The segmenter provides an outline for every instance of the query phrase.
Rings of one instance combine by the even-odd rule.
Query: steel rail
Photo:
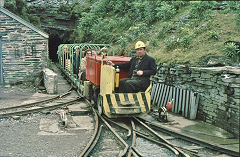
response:
[[[133,153],[133,151],[132,147],[134,147],[136,142],[136,132],[134,131],[135,129],[135,125],[132,119],[131,120],[132,129],[131,127],[132,142],[130,148],[128,152],[127,157],[131,157],[132,153],[133,154],[136,156],[139,156],[135,153]]]
[[[98,114],[100,113],[97,113],[98,115],[105,124],[113,133],[122,143],[122,145],[123,143],[125,147],[123,151],[121,152],[120,152],[119,156],[125,156],[129,148],[129,146],[120,136],[111,126],[101,115]]]
[[[99,125],[101,126],[99,127],[97,135],[95,139],[85,154],[84,157],[89,157],[89,155],[92,151],[96,145],[100,137],[102,130],[103,125]]]
[[[175,155],[179,155],[179,153],[176,149],[172,149],[174,148],[169,145],[163,142],[161,142],[152,138],[149,137],[143,134],[139,133],[137,133],[137,135],[150,141],[162,146],[164,146],[172,151]]]
[[[146,124],[142,122],[142,121],[137,118],[134,117],[135,120],[137,121],[150,131],[160,139],[162,140],[169,145],[174,149],[176,150],[184,156],[187,157],[191,157],[189,155],[184,152],[179,148],[178,148],[173,145],[168,141],[161,136],[155,131]]]
[[[147,123],[156,129],[163,132],[170,134],[172,134],[172,135],[181,139],[183,139],[187,141],[201,145],[206,147],[207,148],[218,151],[222,153],[227,154],[233,156],[239,156],[239,152],[238,152],[231,150],[225,148],[220,146],[221,145],[215,145],[202,140],[201,139],[193,138],[189,136],[183,135],[185,134],[177,133],[175,132],[170,130],[166,130],[166,129],[160,126],[153,124],[155,123],[147,122]]]
[[[178,154],[179,156],[179,152],[175,149],[172,148],[172,146],[170,146],[167,144],[156,140],[149,137],[144,133],[135,129],[136,134],[141,137],[153,142],[155,142],[157,144],[164,146],[172,151],[174,154]],[[116,122],[113,121],[109,119],[107,119],[107,120],[120,127],[126,130],[129,130],[129,128],[121,125]],[[132,147],[133,150],[140,156],[144,156],[142,155],[141,155],[135,147]]]
[[[81,99],[82,98],[76,98],[76,99],[69,101],[57,104],[56,105],[46,106],[38,108],[26,110],[20,111],[15,112],[7,113],[0,114],[0,118],[5,118],[10,116],[19,115],[23,115],[31,113],[35,113],[43,110],[50,109],[54,109],[60,107],[64,105],[73,103]]]
[[[39,101],[26,104],[22,105],[15,106],[11,107],[4,108],[0,108],[0,111],[4,111],[14,109],[25,107],[29,107],[33,106],[37,104],[49,102],[55,99],[61,98],[65,96],[70,94],[72,89],[72,86],[66,93],[60,94],[52,98],[47,99]]]
[[[87,157],[94,147],[91,146],[95,146],[95,145],[97,142],[101,134],[102,128],[101,126],[99,129],[99,118],[94,108],[92,106],[93,113],[94,111],[95,119],[95,128],[94,133],[92,137],[84,149],[79,156],[80,157]]]

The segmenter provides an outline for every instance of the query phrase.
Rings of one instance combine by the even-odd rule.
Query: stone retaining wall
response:
[[[197,114],[197,119],[199,119],[224,129],[232,133],[237,136],[239,136],[239,116],[240,94],[240,67],[203,67],[205,68],[197,67],[189,67],[181,65],[170,67],[164,65],[160,65],[155,79],[159,82],[169,85],[185,89],[189,89],[200,94],[199,108]]]

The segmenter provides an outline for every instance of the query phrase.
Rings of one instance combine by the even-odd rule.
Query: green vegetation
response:
[[[55,13],[63,15],[67,18],[75,20],[77,24],[75,28],[71,33],[69,38],[69,42],[76,43],[111,43],[120,55],[124,52],[133,52],[134,43],[138,40],[150,43],[147,49],[149,53],[157,59],[158,63],[179,64],[185,64],[196,65],[200,64],[200,60],[206,56],[219,56],[232,58],[232,61],[236,63],[240,61],[236,57],[233,46],[230,49],[225,47],[224,42],[229,40],[240,41],[240,2],[236,1],[226,1],[225,3],[214,1],[162,1],[158,0],[154,1],[140,0],[120,0],[116,1],[108,0],[86,0],[81,6],[77,2],[70,5],[62,5]],[[25,4],[15,5],[25,0],[16,0],[15,4],[13,0],[9,0],[7,5],[10,10],[15,10],[15,13],[27,19],[28,21],[38,23],[39,21],[37,17],[31,17],[27,13],[31,13],[31,9],[26,9]],[[38,8],[43,10],[47,8]]]
[[[234,61],[239,62],[240,60],[240,51],[238,47],[233,43],[228,43],[225,45],[224,52],[227,57],[233,58],[231,59]]]
[[[7,0],[4,5],[5,7],[17,15],[21,17],[25,20],[31,23],[37,27],[40,27],[40,18],[37,16],[31,15],[31,13],[28,9],[26,5],[26,4],[25,0]]]

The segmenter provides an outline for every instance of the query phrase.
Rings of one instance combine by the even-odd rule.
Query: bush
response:
[[[239,11],[240,9],[240,2],[238,1],[228,1],[227,4],[228,9],[226,10],[231,11]]]
[[[154,47],[156,47],[158,44],[158,39],[154,39],[149,43]]]
[[[40,27],[40,18],[37,16],[33,16],[29,15],[28,18],[30,22],[31,23],[36,26],[39,27]]]
[[[144,37],[146,34],[147,36],[148,28],[147,24],[143,23],[139,23],[129,28],[127,32],[126,31],[127,36],[129,39],[140,38]]]
[[[211,12],[210,8],[211,10],[215,5],[216,2],[212,1],[195,1],[191,3],[192,5],[192,7],[189,14],[191,18],[205,19],[206,18],[210,17]]]
[[[180,32],[176,35],[171,36],[168,38],[164,40],[165,45],[167,50],[172,50],[178,48],[189,48],[189,46],[191,43],[194,37],[194,33],[190,31],[189,26],[190,25],[186,25],[186,27],[180,27],[179,30]]]
[[[160,39],[166,38],[165,37],[166,35],[172,28],[173,27],[171,23],[167,22],[163,22],[165,23],[162,23],[162,27],[159,33],[158,34],[157,38]]]
[[[226,56],[231,58],[233,61],[240,62],[240,51],[238,47],[233,43],[228,43],[225,45],[224,52]]]
[[[92,28],[90,30],[91,35],[94,42],[101,43],[110,43],[114,40],[115,36],[112,34],[114,34],[114,30],[117,26],[117,22],[113,19],[108,19],[104,18],[106,19],[99,19],[97,23],[93,24]]]
[[[176,13],[176,8],[175,10],[174,6],[167,4],[167,2],[162,2],[162,3],[161,7],[157,7],[156,10],[157,11],[156,18],[160,20],[162,19],[164,20],[172,18]]]
[[[236,24],[240,26],[240,12],[239,12],[235,15],[236,16]],[[239,27],[238,27],[239,28]],[[240,30],[240,29],[239,30]]]
[[[116,43],[120,45],[122,49],[124,49],[125,50],[127,45],[127,41],[128,42],[126,38],[122,36],[120,36],[117,41]]]
[[[208,33],[209,39],[219,40],[220,36],[216,31],[209,31],[209,35]]]

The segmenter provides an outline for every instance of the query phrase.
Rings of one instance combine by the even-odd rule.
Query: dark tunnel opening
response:
[[[53,33],[55,34],[50,34],[49,37],[48,48],[49,46],[49,57],[53,62],[57,62],[58,59],[57,54],[58,47],[62,42],[63,44],[63,42],[58,35],[58,34]]]

